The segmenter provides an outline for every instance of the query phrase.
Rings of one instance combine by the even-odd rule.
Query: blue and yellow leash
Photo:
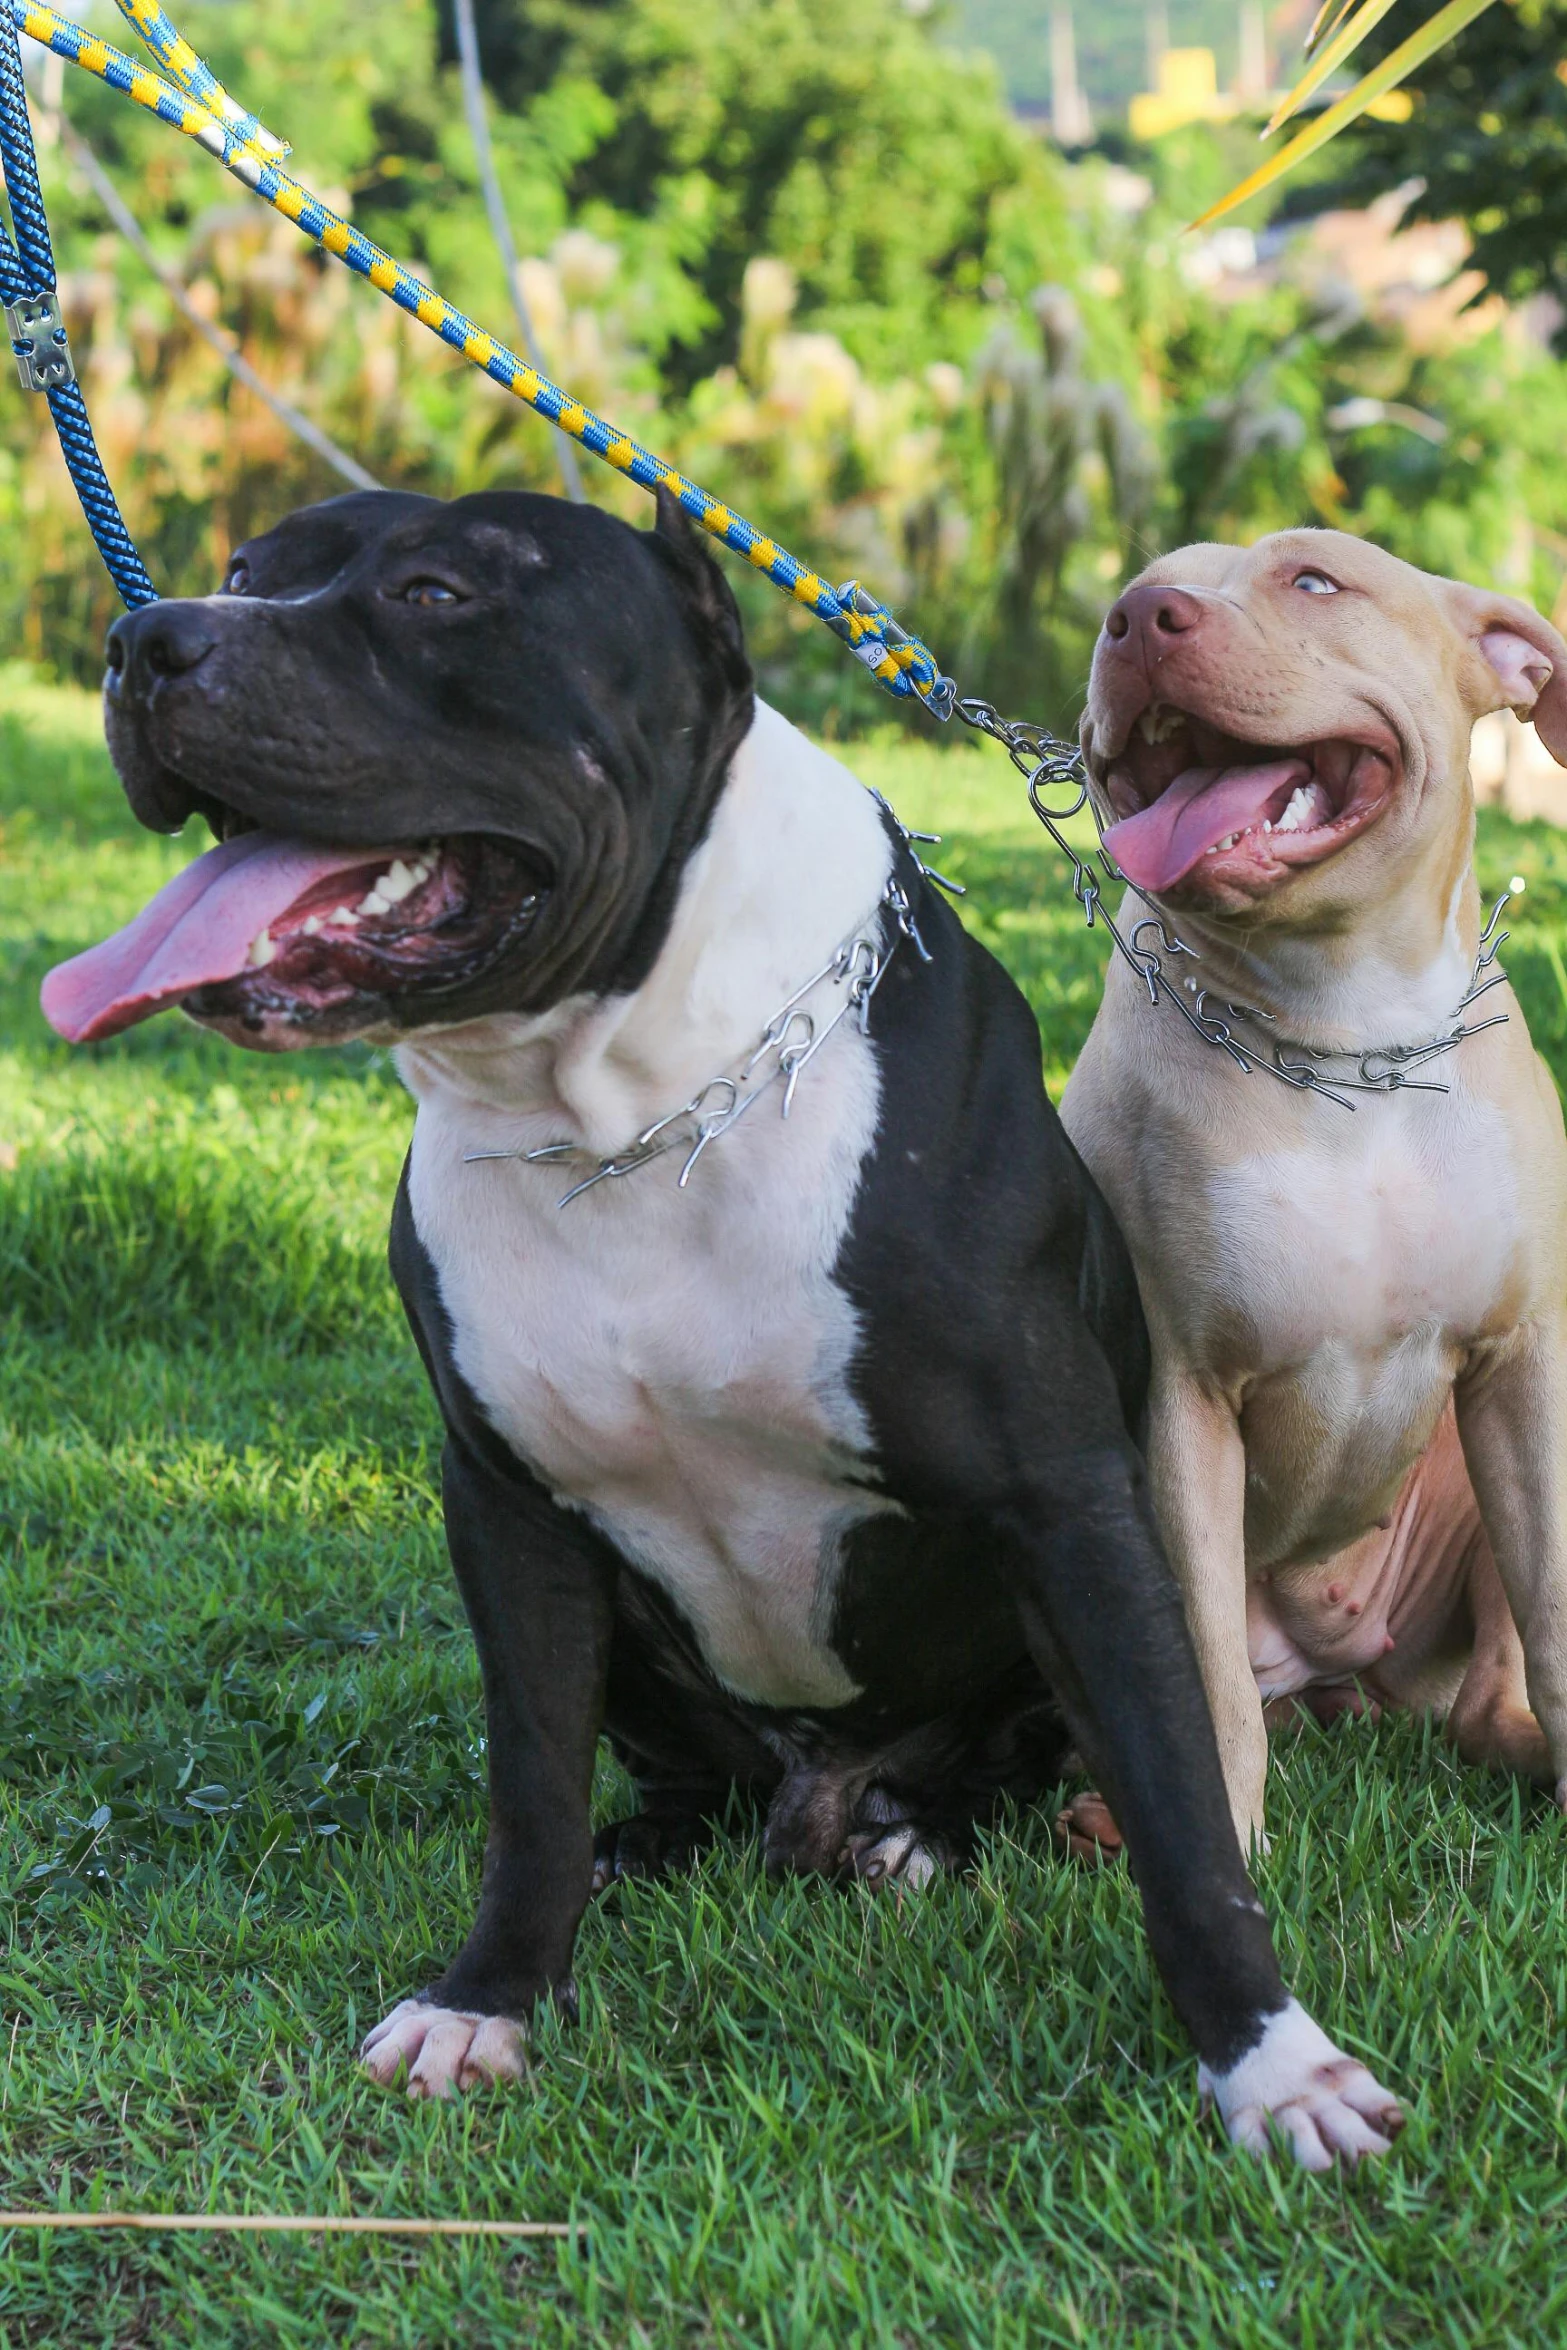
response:
[[[46,396],[64,457],[94,539],[122,599],[132,609],[158,596],[121,515],[95,443],[60,310],[53,253],[37,171],[15,25],[8,16],[0,22],[0,146],[15,240],[0,226],[0,294],[23,386]]]
[[[242,183],[504,388],[642,488],[670,490],[702,529],[741,556],[833,630],[886,690],[900,698],[915,698],[943,721],[957,708],[956,690],[925,645],[901,629],[889,611],[854,581],[837,589],[715,497],[582,404],[483,330],[280,167],[289,149],[226,91],[154,0],[115,0],[171,79],[165,80],[76,23],[28,0],[0,0],[10,19],[0,27],[0,140],[21,260],[4,278],[7,313],[24,383],[46,391],[89,522],[117,587],[128,604],[156,596],[126,531],[91,440],[59,311],[21,78],[18,31],[86,70],[204,147]],[[67,429],[92,452],[77,467],[67,441]],[[33,312],[17,305],[47,300],[33,333]]]

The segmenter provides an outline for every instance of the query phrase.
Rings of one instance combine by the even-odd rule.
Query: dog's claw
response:
[[[367,2035],[360,2048],[361,2061],[373,2079],[388,2088],[401,2082],[410,2098],[451,2098],[489,2081],[517,2080],[524,2076],[523,2027],[508,2018],[447,2009],[425,2000],[403,2000]]]

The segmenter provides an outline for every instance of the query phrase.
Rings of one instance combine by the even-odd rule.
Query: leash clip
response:
[[[25,295],[3,307],[22,389],[46,394],[76,382],[77,373],[57,293],[52,289],[41,294]]]

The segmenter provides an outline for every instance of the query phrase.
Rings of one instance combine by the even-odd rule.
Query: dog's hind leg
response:
[[[1467,1586],[1474,1622],[1473,1651],[1446,1721],[1446,1732],[1464,1760],[1550,1785],[1555,1781],[1547,1741],[1528,1703],[1524,1649],[1487,1538],[1477,1522]]]
[[[598,1828],[594,1841],[593,1892],[600,1895],[616,1880],[684,1874],[710,1846],[735,1814],[750,1815],[781,1778],[780,1764],[710,1675],[651,1590],[632,1573],[621,1574],[607,1692],[608,1743],[633,1780],[639,1808]]]
[[[1549,1754],[1545,1770],[1559,1806],[1567,1810],[1567,1316],[1528,1325],[1503,1346],[1485,1352],[1454,1390],[1459,1432],[1485,1530],[1521,1649],[1527,1703]],[[1495,1631],[1497,1618],[1491,1610],[1485,1619]]]

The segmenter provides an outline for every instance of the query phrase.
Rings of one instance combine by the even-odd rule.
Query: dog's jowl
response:
[[[161,828],[202,813],[221,841],[118,937],[51,975],[46,1008],[67,1035],[102,1037],[172,1002],[240,1043],[272,1051],[356,1036],[394,1045],[419,1115],[393,1222],[392,1264],[447,1425],[443,1494],[450,1551],[479,1650],[488,1720],[491,1817],[478,1919],[441,1981],[397,2007],[365,2043],[370,2071],[430,2095],[519,2069],[521,2029],[540,2000],[570,2004],[573,1937],[595,1883],[685,1862],[738,1794],[760,1810],[770,1865],[908,1885],[964,1860],[998,1799],[1046,1792],[1072,1743],[1091,1759],[1124,1827],[1158,1961],[1233,2136],[1260,2145],[1276,2112],[1308,2164],[1384,2148],[1398,2108],[1286,1995],[1234,1834],[1202,1686],[1127,1429],[1144,1409],[1147,1347],[1128,1256],[1044,1096],[1035,1023],[1001,967],[966,937],[879,802],[755,698],[729,590],[671,501],[650,534],[546,498],[372,496],[307,511],[240,553],[219,596],[149,607],[110,637],[109,737],[135,812]],[[592,1838],[588,1803],[596,1741],[606,1730],[638,1782],[641,1812]]]

